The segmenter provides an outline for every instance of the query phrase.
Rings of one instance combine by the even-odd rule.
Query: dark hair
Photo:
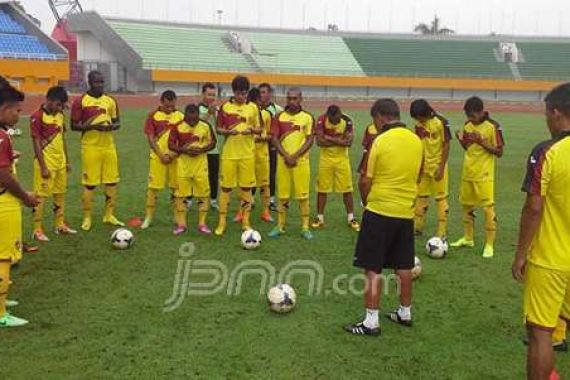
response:
[[[261,90],[262,88],[266,88],[269,92],[273,92],[274,89],[273,88],[270,83],[265,82],[258,85],[258,89]]]
[[[67,91],[64,87],[60,86],[56,86],[49,88],[46,95],[46,98],[51,101],[59,101],[63,103],[66,103],[69,99]]]
[[[207,89],[216,89],[216,86],[211,82],[207,82],[202,85],[202,93],[205,93]]]
[[[173,101],[177,99],[176,93],[174,91],[170,90],[166,90],[161,94],[160,99],[162,101],[168,100],[169,101]]]
[[[250,87],[250,82],[248,78],[244,76],[236,76],[232,81],[231,87],[234,92],[243,91],[249,91]]]
[[[328,117],[334,117],[339,115],[340,113],[341,115],[341,110],[339,106],[335,105],[330,105],[327,109],[326,113]]]
[[[188,104],[185,108],[185,114],[192,114],[199,113],[199,107],[195,104]]]
[[[477,97],[478,96],[473,96],[466,100],[466,101],[463,108],[466,114],[470,114],[484,111],[484,104],[481,98]]]
[[[415,119],[422,118],[426,118],[433,117],[435,113],[434,109],[430,105],[425,99],[417,99],[412,102],[410,106],[410,116]]]
[[[570,82],[568,82],[557,86],[550,91],[546,96],[544,100],[546,107],[550,110],[557,110],[567,116],[570,116]]]
[[[390,116],[399,119],[400,117],[400,110],[397,102],[392,99],[386,98],[382,99],[378,99],[373,105],[371,109],[370,113],[373,118],[378,115],[385,116]]]
[[[103,75],[100,71],[96,70],[93,70],[88,73],[88,82],[91,83],[94,79],[94,77],[98,75],[103,77]]]
[[[258,88],[254,87],[250,89],[248,93],[247,100],[248,102],[252,102],[256,103],[260,98],[260,91]]]
[[[11,103],[15,103],[24,101],[25,97],[24,94],[15,88],[11,86],[8,86],[8,87],[0,89],[0,106],[5,105]]]
[[[287,93],[294,92],[298,92],[302,97],[302,91],[300,87],[291,87],[287,89]]]

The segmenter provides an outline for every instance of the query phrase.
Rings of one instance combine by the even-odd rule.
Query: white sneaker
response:
[[[8,307],[15,307],[19,305],[19,302],[15,300],[6,300],[5,304],[7,308]]]

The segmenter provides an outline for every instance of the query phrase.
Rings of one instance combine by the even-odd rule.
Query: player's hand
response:
[[[49,170],[45,167],[44,167],[40,169],[41,173],[41,177],[44,179],[48,179],[50,178],[50,174]]]
[[[461,131],[456,131],[455,134],[457,139],[461,142],[463,142],[464,138],[464,133]]]
[[[251,128],[249,128],[241,132],[241,135],[252,135],[253,133],[253,129]]]
[[[440,181],[444,178],[445,170],[445,166],[439,166],[438,169],[435,174],[434,179],[439,182]]]
[[[26,197],[23,201],[24,205],[28,207],[36,207],[39,203],[39,202],[34,193],[30,192],[28,192],[26,193]]]
[[[288,156],[286,157],[285,158],[285,164],[290,168],[292,168],[296,166],[297,164],[297,158],[293,156]]]
[[[170,163],[172,162],[172,158],[168,154],[164,154],[160,156],[160,159],[161,163],[165,164],[165,165]]]
[[[240,133],[235,129],[231,129],[227,131],[227,135],[237,135]]]
[[[512,275],[515,280],[519,282],[524,282],[525,275],[527,262],[526,256],[519,257],[519,255],[517,255],[514,260],[512,266]]]
[[[14,150],[12,156],[12,157],[14,160],[18,159],[22,156],[22,152],[17,150]]]

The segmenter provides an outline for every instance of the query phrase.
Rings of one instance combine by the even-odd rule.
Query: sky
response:
[[[453,29],[459,34],[474,34],[487,35],[491,33],[542,36],[570,36],[570,9],[568,0],[424,0],[159,0],[80,0],[84,10],[94,10],[103,15],[127,18],[193,23],[214,24],[219,22],[215,11],[222,10],[222,24],[227,25],[304,29],[309,28],[326,29],[327,24],[337,24],[342,31],[410,33],[415,25],[421,22],[429,23],[436,14],[442,19],[442,25]],[[55,22],[48,5],[48,0],[21,0],[27,10],[42,22],[42,28],[50,34]]]

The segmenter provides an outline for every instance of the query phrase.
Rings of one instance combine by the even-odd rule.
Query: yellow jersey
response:
[[[451,140],[451,134],[448,120],[439,115],[435,115],[434,117],[416,126],[415,131],[422,141],[424,152],[424,173],[431,176],[435,175],[435,174],[442,162],[443,146]]]
[[[352,135],[354,129],[352,120],[346,115],[343,114],[338,124],[331,123],[326,115],[322,115],[317,119],[316,133],[319,135],[329,136],[339,138],[347,137],[348,135]],[[335,160],[342,159],[349,159],[349,148],[341,146],[324,146],[320,148],[320,158]]]
[[[14,157],[14,152],[11,137],[7,132],[6,127],[0,126],[0,168],[4,169],[8,168],[13,175],[15,174]],[[20,200],[16,197],[7,191],[8,190],[0,185],[0,209],[5,210],[3,209],[9,210],[20,206]]]
[[[294,154],[300,150],[307,140],[307,138],[313,135],[314,119],[312,115],[306,111],[301,110],[293,115],[286,110],[276,115],[276,116],[273,120],[271,130],[272,136],[276,138],[280,141],[283,148],[287,154]],[[301,162],[309,160],[309,152],[307,152],[301,157],[299,157],[298,162]]]
[[[533,264],[550,269],[570,272],[570,131],[566,131],[553,139],[540,144],[534,148],[528,160],[526,177],[523,186],[523,192],[544,197],[544,209],[539,228],[532,243],[527,259]]]
[[[94,97],[86,93],[78,98],[72,103],[71,116],[72,123],[80,123],[93,125],[96,124],[101,124],[105,126],[111,126],[112,123],[119,118],[119,112],[116,100],[111,96],[104,94],[99,97]],[[102,148],[114,148],[114,140],[112,131],[109,127],[109,131],[101,131],[91,130],[83,133],[81,140],[82,146],[86,146]]]
[[[169,145],[190,148],[195,148],[200,149],[216,144],[216,139],[215,134],[211,125],[205,121],[200,120],[194,127],[183,121],[174,126],[170,133],[169,140]],[[187,154],[182,154],[177,158],[178,172],[179,177],[191,177],[197,168],[203,167],[203,165],[207,165],[207,152],[196,156],[191,156]]]
[[[260,114],[258,106],[256,104],[249,102],[242,104],[237,104],[232,98],[221,106],[217,118],[217,128],[224,130],[234,130],[241,132],[251,128],[260,128]],[[222,150],[221,158],[226,159],[249,159],[254,157],[255,150],[254,135],[226,135]]]
[[[466,148],[464,161],[463,165],[462,180],[466,181],[479,182],[494,181],[496,156],[488,152],[481,146],[474,141],[479,134],[485,142],[497,148],[505,146],[500,125],[495,121],[487,117],[482,123],[475,125],[470,122],[466,123],[463,128],[463,138]]]
[[[32,138],[40,140],[44,160],[48,170],[60,170],[66,168],[67,160],[65,153],[64,137],[65,129],[65,120],[64,115],[61,111],[55,114],[50,114],[42,107],[30,116],[30,126]]]
[[[261,137],[265,138],[271,134],[271,125],[272,117],[270,112],[263,108],[260,112],[262,131]],[[255,145],[256,159],[264,159],[269,157],[269,143],[265,142],[257,142]]]
[[[407,129],[403,123],[399,122],[385,126],[382,131],[376,138],[369,153],[366,176],[372,180],[371,188],[367,200],[366,209],[371,212],[388,217],[407,219],[413,219],[415,212],[415,203],[417,192],[418,181],[423,160],[423,147],[420,139],[415,133]]]
[[[163,112],[160,107],[155,111],[150,113],[147,118],[145,123],[144,132],[147,136],[155,136],[157,140],[157,146],[162,153],[170,153],[168,146],[169,138],[171,130],[184,121],[184,114],[178,110],[168,113]],[[155,152],[151,148],[150,157],[153,158],[158,158]]]

